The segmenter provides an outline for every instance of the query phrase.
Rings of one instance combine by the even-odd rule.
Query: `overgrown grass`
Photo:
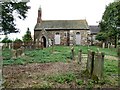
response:
[[[66,61],[71,59],[71,47],[73,46],[54,46],[53,49],[53,53],[52,51],[52,47],[46,48],[45,47],[42,51],[41,49],[35,50],[29,50],[25,51],[25,56],[21,56],[21,57],[15,59],[11,59],[11,51],[8,49],[4,49],[3,52],[4,61],[3,62],[4,65],[15,64],[19,64],[34,63],[41,63],[52,62],[56,62],[60,61],[62,62],[66,62]],[[117,56],[117,49],[110,49],[104,48],[106,49],[100,48],[95,46],[89,46],[91,47],[85,46],[74,46],[75,54],[75,55],[79,55],[78,54],[79,49],[82,49],[82,53],[85,54],[87,54],[89,48],[90,49],[94,51],[97,51],[98,49],[99,48],[100,53],[101,52],[103,52],[106,54],[104,55]]]
[[[118,66],[118,61],[116,60],[106,60],[105,58],[104,66],[104,70],[103,79],[97,81],[97,82],[94,80],[87,78],[83,76],[80,76],[82,75],[77,73],[71,72],[67,72],[63,74],[59,74],[51,76],[48,77],[48,75],[45,79],[46,81],[51,82],[57,84],[55,83],[64,84],[68,83],[66,84],[74,83],[79,87],[83,87],[85,86],[86,88],[90,88],[89,89],[94,87],[95,85],[101,87],[99,86],[107,85],[115,87],[119,86],[118,85],[118,75],[117,77],[118,73],[118,68],[117,64]],[[87,79],[84,79],[85,78]]]
[[[102,48],[95,46],[88,46],[90,47],[86,46],[75,46],[75,51],[76,49],[77,53],[80,48],[84,54],[87,54],[88,53],[88,49],[92,50],[96,52],[97,52],[98,49],[101,53],[102,52],[106,54],[104,55],[117,56],[117,49],[113,48],[107,49],[109,48]]]
[[[8,60],[10,60],[12,56],[11,50],[7,48],[4,48],[2,51],[2,53],[3,59]]]
[[[104,79],[105,83],[115,86],[118,86],[118,60],[111,60],[105,59],[104,66],[104,77],[105,81]]]
[[[71,59],[71,45],[70,47],[66,46],[54,46],[53,49],[53,53],[52,51],[52,47],[46,48],[45,47],[42,51],[41,49],[35,50],[29,50],[25,51],[25,56],[20,57],[15,59],[10,59],[11,57],[11,51],[8,49],[4,49],[3,52],[3,58],[4,56],[3,64],[6,65],[16,64],[20,64],[35,63],[41,63],[52,62],[56,62],[60,61],[61,62],[65,62],[69,59]],[[37,87],[48,88],[52,87],[52,84],[48,84],[52,82],[53,82],[61,84],[69,83],[74,82],[78,85],[80,86],[85,85],[87,85],[87,88],[91,88],[94,87],[94,81],[90,79],[87,83],[82,79],[77,77],[80,76],[75,74],[76,73],[67,73],[65,74],[61,74],[53,76],[47,77],[48,82],[46,82],[42,85],[39,86],[37,85],[33,87]],[[118,76],[118,61],[116,60],[111,60],[111,58],[109,59],[105,59],[104,62],[104,79],[98,82],[99,85],[108,84],[112,86],[117,86]],[[94,51],[97,51],[99,49],[100,52],[104,52],[106,54],[104,55],[117,56],[117,49],[109,49],[105,48],[105,49],[97,47],[93,46],[87,47],[89,46],[76,46],[74,47],[75,51],[75,55],[79,55],[78,54],[79,49],[82,49],[82,52],[85,54],[87,54],[89,48],[90,49]]]
[[[69,83],[73,81],[73,79],[74,81],[76,77],[74,73],[69,72],[69,73],[64,74],[60,74],[48,77],[47,80],[49,80],[53,82],[64,84],[65,83]]]

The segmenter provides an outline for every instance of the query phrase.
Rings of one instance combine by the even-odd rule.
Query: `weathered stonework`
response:
[[[42,40],[40,39],[44,36],[45,37],[47,41],[46,40],[47,47],[49,42],[48,43],[48,39],[53,40],[55,39],[55,34],[58,33],[60,34],[60,45],[68,45],[68,43],[71,45],[76,45],[76,33],[78,33],[79,32],[81,36],[80,43],[80,45],[87,45],[87,30],[73,30],[73,32],[71,35],[70,30],[55,30],[51,31],[53,30],[47,31],[46,29],[46,33],[42,34],[43,31],[42,30],[40,31],[35,31],[34,35],[35,35],[34,39],[37,40],[37,38],[40,42]],[[73,39],[70,40],[71,36],[72,34]],[[70,36],[67,35],[68,33],[69,35]]]

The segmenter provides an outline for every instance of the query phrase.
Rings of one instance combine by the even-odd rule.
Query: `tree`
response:
[[[6,37],[0,42],[5,43],[11,43],[13,41],[9,39],[8,36],[4,36]]]
[[[115,49],[117,46],[117,42],[119,32],[120,34],[120,30],[118,31],[117,27],[119,27],[120,25],[120,0],[119,2],[115,2],[111,3],[107,6],[105,11],[102,17],[102,19],[100,23],[99,22],[100,29],[101,27],[101,32],[107,33],[105,34],[110,38],[108,38],[109,40],[112,36],[114,39]]]
[[[108,36],[105,34],[107,33],[101,32],[97,34],[96,39],[97,40],[104,42],[107,40]]]
[[[22,40],[17,38],[14,40],[14,43],[22,43]]]
[[[29,8],[30,10],[30,8],[31,7],[27,6],[27,2],[17,2],[17,3],[13,0],[9,0],[9,2],[2,2],[1,5],[2,9],[1,7],[2,10],[0,10],[1,11],[2,25],[2,31],[3,31],[5,35],[12,33],[15,33],[20,32],[18,31],[20,30],[15,27],[16,26],[15,22],[15,18],[16,18],[13,14],[15,11],[17,13],[17,17],[20,19],[24,19],[23,20],[27,17],[26,14]]]
[[[113,0],[116,2],[120,1],[120,0]]]
[[[30,28],[28,28],[25,35],[23,36],[23,40],[24,42],[28,42],[32,41],[32,38],[31,33],[29,29]]]

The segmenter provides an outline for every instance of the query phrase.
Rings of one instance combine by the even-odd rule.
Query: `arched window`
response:
[[[80,32],[75,33],[78,34],[80,34]]]
[[[59,35],[59,32],[56,32],[56,35]]]

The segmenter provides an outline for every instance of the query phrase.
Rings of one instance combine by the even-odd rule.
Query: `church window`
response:
[[[56,35],[59,35],[59,32],[56,32]]]

